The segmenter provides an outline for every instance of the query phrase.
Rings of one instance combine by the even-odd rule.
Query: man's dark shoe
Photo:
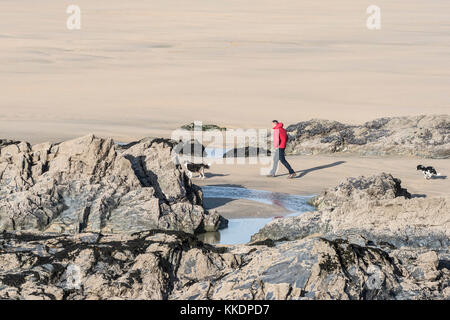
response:
[[[296,176],[296,174],[294,173],[290,174],[289,174],[287,178],[290,179],[297,177]]]

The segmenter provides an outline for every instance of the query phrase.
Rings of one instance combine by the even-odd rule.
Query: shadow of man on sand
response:
[[[328,168],[340,165],[346,163],[346,161],[338,161],[325,165],[319,166],[303,170],[298,171],[295,173],[301,173],[295,178],[300,178],[311,172]]]
[[[323,165],[307,169],[303,170],[296,171],[296,175],[297,174],[296,178],[300,178],[311,172],[328,168],[340,165],[346,163],[346,161],[338,161],[325,165]],[[280,176],[285,176],[288,174],[280,174],[282,175],[277,175]]]

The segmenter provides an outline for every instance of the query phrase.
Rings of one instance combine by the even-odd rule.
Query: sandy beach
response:
[[[274,117],[289,124],[312,118],[325,118],[350,123],[360,123],[383,116],[449,113],[450,62],[448,58],[450,50],[450,4],[447,0],[396,2],[382,0],[377,2],[382,11],[382,28],[378,32],[366,29],[367,7],[374,3],[355,0],[335,1],[292,0],[276,1],[193,1],[155,0],[150,2],[109,0],[87,1],[24,0],[20,1],[6,0],[1,2],[0,29],[0,80],[1,88],[0,111],[0,137],[36,142],[65,140],[90,133],[113,137],[120,141],[131,141],[147,136],[168,136],[178,126],[197,120],[237,128],[267,128]],[[82,14],[81,30],[71,31],[66,28],[68,4],[78,4]]]
[[[450,1],[272,0],[92,0],[0,0],[0,300],[159,300],[152,306],[171,318],[233,314],[279,318],[278,310],[302,312],[310,300],[450,300]],[[183,151],[201,143],[205,149],[194,156],[209,155],[212,162],[204,180],[195,176],[205,165],[174,161],[178,136],[171,136],[177,128],[196,121],[227,128],[217,133],[237,133],[231,129],[266,129],[258,138],[267,137],[274,119],[284,123],[286,130],[275,136],[297,176],[291,180],[281,164],[275,177],[266,177],[271,162],[251,164],[243,156],[222,164],[216,163],[233,148],[234,139],[187,142]],[[77,6],[81,11],[80,30],[67,29],[68,7]],[[367,28],[368,8],[375,6],[381,10],[379,31]],[[416,166],[432,166],[441,174],[427,180]],[[256,139],[248,134],[248,148],[238,144],[238,149],[251,155]],[[270,300],[292,300],[292,304],[272,308]],[[258,155],[272,146],[259,138]],[[164,305],[163,300],[186,300],[185,304]],[[193,300],[208,300],[207,306],[189,302]],[[430,176],[434,168],[423,168]]]
[[[286,156],[288,161],[297,173],[297,179],[287,179],[287,170],[280,165],[276,178],[270,178],[260,175],[260,165],[236,165],[218,164],[213,166],[204,180],[194,178],[195,183],[201,185],[217,185],[242,187],[294,194],[311,195],[317,194],[327,188],[335,186],[343,179],[347,177],[357,177],[361,175],[371,175],[383,172],[387,172],[402,180],[403,184],[414,194],[424,194],[428,196],[446,196],[450,187],[450,179],[443,179],[445,175],[434,179],[426,180],[421,172],[416,170],[416,166],[423,163],[433,166],[443,173],[450,172],[450,163],[447,158],[442,160],[434,159],[377,158],[335,155],[323,156]]]
[[[443,173],[450,172],[450,164],[448,160],[400,158],[377,158],[349,156],[322,156],[288,156],[287,160],[296,171],[298,177],[294,179],[287,179],[287,170],[280,165],[276,178],[270,178],[260,175],[260,165],[232,165],[222,164],[214,165],[206,175],[206,180],[194,178],[194,183],[203,186],[207,185],[239,187],[300,195],[316,195],[325,189],[336,186],[347,177],[369,176],[383,172],[391,173],[395,177],[401,179],[403,187],[407,188],[413,197],[433,197],[448,196],[450,188],[450,179],[444,175],[430,180],[424,179],[423,174],[416,170],[416,166],[422,163],[433,166]],[[283,215],[287,212],[276,204],[266,205],[252,201],[255,208],[248,205],[248,200],[243,206],[242,200],[226,201],[220,200],[207,202],[207,206],[230,218],[238,216],[245,217],[262,217]]]
[[[147,3],[136,1],[76,1],[82,11],[82,29],[74,32],[65,28],[67,2],[49,1],[2,1],[3,14],[0,20],[1,66],[0,137],[37,142],[60,141],[90,133],[126,142],[149,136],[169,137],[172,131],[181,125],[197,120],[233,128],[268,128],[275,117],[288,124],[312,118],[324,118],[351,123],[361,123],[382,116],[449,113],[450,62],[449,1],[440,0],[431,2],[411,1],[408,5],[381,0],[382,30],[370,31],[365,27],[367,3],[354,0],[341,1],[339,5],[332,1],[214,1],[154,1]],[[243,165],[214,165],[206,180],[194,180],[201,185],[229,185],[303,195],[313,195],[349,176],[367,175],[387,171],[401,179],[411,192],[418,195],[436,196],[448,193],[450,179],[427,181],[413,168],[422,160],[406,159],[313,156],[288,158],[301,177],[290,181],[283,176],[271,179],[259,175],[259,166]],[[209,199],[207,206],[231,217],[236,215],[236,210],[245,215],[270,216],[284,213],[278,207],[241,200],[227,201]],[[445,172],[450,172],[448,161],[425,161]]]

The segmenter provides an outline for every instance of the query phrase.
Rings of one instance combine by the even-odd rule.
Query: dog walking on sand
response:
[[[278,165],[278,160],[285,166],[289,173],[288,178],[291,179],[295,177],[295,172],[285,158],[285,152],[286,144],[288,140],[288,136],[286,131],[283,127],[283,123],[276,121],[278,120],[273,120],[272,122],[274,126],[273,128],[274,132],[273,137],[273,146],[274,152],[273,161],[273,165],[272,169],[267,177],[275,177]]]

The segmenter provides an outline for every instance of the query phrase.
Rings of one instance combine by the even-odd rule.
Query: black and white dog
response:
[[[211,165],[210,163],[206,164],[195,164],[188,161],[184,161],[184,165],[186,168],[189,178],[193,178],[192,177],[194,173],[198,173],[200,178],[204,179],[205,177],[205,169],[209,169]]]
[[[423,172],[425,179],[429,179],[435,176],[440,176],[440,173],[439,173],[431,166],[426,167],[422,165],[418,165],[417,168],[417,170],[419,170]]]

